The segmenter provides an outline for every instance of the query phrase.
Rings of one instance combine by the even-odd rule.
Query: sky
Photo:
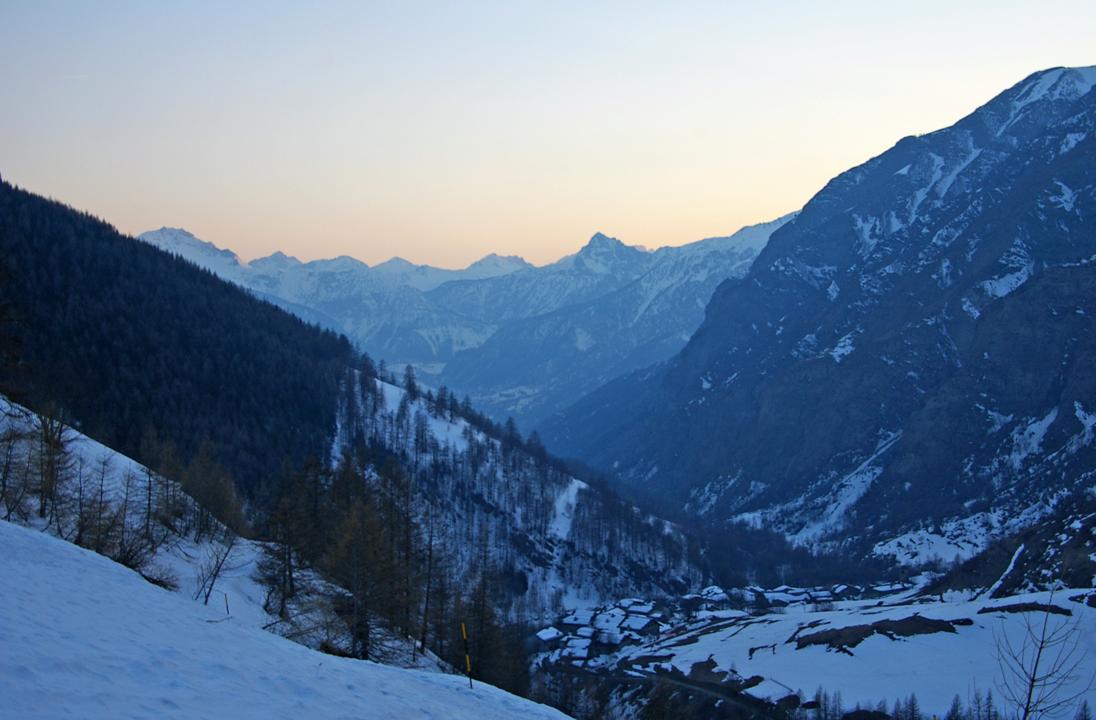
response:
[[[349,255],[373,264],[394,256],[445,267],[461,267],[488,253],[517,254],[539,265],[576,250],[596,231],[651,248],[722,235],[800,208],[831,177],[884,151],[902,137],[949,125],[1033,71],[1057,65],[1096,65],[1096,3],[1088,2],[735,2],[314,2],[72,2],[0,0],[0,174],[6,180],[93,213],[131,234],[166,226],[181,227],[249,259],[280,250],[304,259]]]

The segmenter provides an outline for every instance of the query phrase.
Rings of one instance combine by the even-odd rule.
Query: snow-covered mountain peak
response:
[[[160,229],[146,232],[140,236],[161,239],[168,241],[173,241],[192,242],[204,244],[210,244],[200,240],[186,229],[166,226],[162,226]]]
[[[597,274],[612,273],[645,261],[650,257],[650,253],[639,247],[627,245],[618,239],[598,232],[574,255],[563,259],[560,264],[573,259],[573,267]]]
[[[280,251],[277,251],[268,256],[254,260],[249,264],[251,267],[260,270],[275,270],[303,264],[298,258],[286,254]]]
[[[1046,97],[1052,99],[1076,99],[1088,93],[1096,83],[1096,66],[1074,68],[1064,67],[1054,68],[1035,73],[1024,86],[1018,99],[1025,103],[1035,102]]]
[[[404,271],[413,269],[419,266],[399,256],[393,256],[392,258],[376,265],[374,269],[378,271]]]
[[[203,241],[185,229],[164,226],[157,230],[144,232],[138,238],[162,249],[173,252],[179,252],[189,249],[196,249],[206,252],[226,256],[236,257],[235,253],[221,249],[209,242]]]
[[[1055,108],[1075,101],[1086,96],[1096,84],[1096,66],[1070,68],[1060,67],[1043,70],[1032,74],[998,95],[976,111],[972,116],[984,120],[996,138],[1006,137],[1026,127],[1039,128],[1061,120]]]
[[[623,242],[616,238],[606,235],[599,231],[594,234],[580,252],[597,252],[614,251],[619,249],[628,247]]]
[[[683,255],[696,254],[705,254],[716,251],[737,250],[755,255],[763,249],[774,232],[793,220],[798,215],[798,211],[781,216],[773,220],[743,227],[731,235],[708,238],[677,247],[668,246],[658,249],[659,253],[675,253]]]
[[[521,257],[516,255],[500,255],[495,252],[490,254],[472,263],[465,269],[465,273],[474,273],[476,277],[487,277],[501,275],[533,267],[533,266]]]
[[[235,277],[244,266],[237,255],[230,250],[222,249],[211,243],[200,239],[185,229],[164,226],[157,230],[145,232],[139,235],[138,239],[162,250],[180,256],[201,267],[223,276]]]
[[[370,279],[382,284],[392,286],[400,285],[409,286],[421,291],[425,291],[436,287],[450,278],[456,271],[448,270],[425,265],[419,265],[398,256],[396,256],[373,267],[370,271]]]
[[[369,270],[369,266],[365,263],[355,258],[346,255],[342,255],[335,258],[316,260],[305,264],[308,266],[326,272],[364,272]]]

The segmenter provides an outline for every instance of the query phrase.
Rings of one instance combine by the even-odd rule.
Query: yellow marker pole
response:
[[[465,623],[462,621],[460,624],[463,642],[464,642],[464,646],[466,665],[466,671],[469,681],[470,690],[473,687],[471,675],[471,666],[468,642],[468,635]]]

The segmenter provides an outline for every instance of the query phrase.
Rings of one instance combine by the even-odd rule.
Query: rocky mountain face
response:
[[[549,423],[544,434],[553,449],[615,472],[630,488],[708,518],[768,526],[811,546],[852,545],[863,551],[901,555],[895,542],[908,541],[956,558],[977,552],[991,536],[1038,517],[1065,494],[1090,487],[1096,460],[1093,442],[1096,425],[1096,327],[1096,243],[1091,219],[1096,212],[1096,68],[1056,68],[1031,75],[948,129],[903,139],[885,153],[832,179],[789,224],[779,229],[743,278],[727,280],[715,291],[703,323],[683,350],[665,364],[629,375],[586,397]]]
[[[514,415],[527,429],[610,379],[666,358],[682,348],[703,317],[703,309],[720,280],[744,274],[773,231],[788,221],[791,216],[743,229],[729,237],[707,239],[684,246],[648,251],[598,233],[578,252],[544,267],[533,267],[519,258],[491,255],[459,271],[415,265],[397,258],[373,267],[347,257],[305,263],[280,253],[243,264],[235,254],[201,241],[185,231],[167,228],[142,234],[142,240],[186,258],[309,321],[344,332],[367,352],[392,364],[415,363],[433,382],[450,386],[498,418]]]

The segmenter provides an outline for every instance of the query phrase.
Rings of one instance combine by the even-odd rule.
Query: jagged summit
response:
[[[569,267],[576,270],[602,274],[627,272],[650,259],[650,253],[644,249],[626,244],[616,238],[597,232],[590,239],[576,254],[567,257],[556,264],[561,267]]]
[[[163,226],[158,230],[149,232],[159,233],[166,236],[182,236],[191,238],[198,240],[194,235],[184,228]]]
[[[617,250],[624,248],[638,249],[633,246],[629,246],[618,239],[607,235],[599,231],[594,234],[580,252],[603,252],[607,250]]]
[[[204,241],[182,228],[164,226],[158,230],[146,232],[138,236],[139,239],[167,252],[181,256],[199,266],[224,276],[235,276],[241,271],[242,264],[238,256],[230,250],[220,248],[210,242]]]
[[[266,270],[273,269],[283,269],[292,266],[297,266],[302,264],[300,260],[294,256],[288,255],[280,251],[277,251],[268,256],[254,260],[249,265],[254,268],[261,268]]]
[[[674,248],[669,246],[660,248],[655,252],[661,253],[672,252],[686,253],[699,252],[710,252],[713,248],[732,249],[755,254],[760,252],[764,248],[773,232],[794,220],[800,214],[796,211],[784,215],[773,220],[744,227],[729,236],[712,237]]]
[[[399,256],[394,256],[389,259],[374,266],[374,269],[397,269],[401,270],[422,267]]]
[[[955,127],[968,127],[971,123],[984,125],[994,139],[1046,125],[1059,119],[1055,110],[1086,96],[1096,84],[1096,66],[1080,67],[1058,67],[1035,72],[996,96],[959,123]]]
[[[370,269],[367,264],[355,258],[345,255],[341,255],[333,258],[316,260],[303,264],[303,267],[312,269],[318,272],[357,275],[367,273]]]
[[[1096,83],[1096,65],[1075,67],[1057,67],[1035,72],[1007,91],[1005,96],[1017,90],[1016,99],[1025,103],[1035,102],[1044,98],[1053,99],[1076,99],[1088,93]]]
[[[495,274],[499,274],[534,267],[523,258],[516,255],[502,255],[495,253],[491,253],[465,267],[465,271],[485,271]]]
[[[228,250],[222,250],[211,243],[200,239],[184,228],[170,227],[164,226],[159,229],[140,234],[139,238],[164,249],[170,249],[174,246],[207,248],[222,253],[235,254]]]

